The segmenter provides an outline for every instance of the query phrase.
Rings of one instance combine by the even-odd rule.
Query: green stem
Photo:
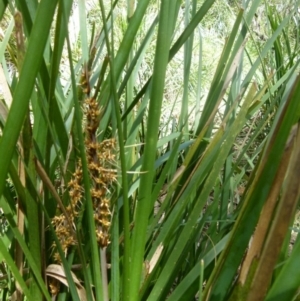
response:
[[[107,269],[106,251],[106,247],[102,248],[100,248],[100,253],[101,267],[102,281],[103,291],[103,295],[104,301],[109,301],[108,286]]]
[[[148,222],[152,202],[151,198],[152,192],[152,187],[154,172],[154,166],[161,108],[165,84],[165,76],[168,59],[170,43],[172,18],[172,6],[170,0],[161,1],[161,8],[159,16],[159,23],[156,52],[155,57],[153,81],[150,99],[150,103],[144,157],[141,173],[141,178],[139,190],[139,199],[137,203],[135,225],[131,245],[131,269],[129,298],[126,300],[137,301],[139,297],[139,291],[141,279]]]

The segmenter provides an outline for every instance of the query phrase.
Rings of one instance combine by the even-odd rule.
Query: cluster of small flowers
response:
[[[85,144],[88,167],[90,173],[91,183],[91,193],[93,204],[96,229],[96,235],[98,243],[101,248],[105,247],[110,243],[109,238],[109,232],[111,224],[111,207],[109,194],[109,189],[116,180],[116,170],[112,168],[115,158],[115,151],[116,143],[115,139],[108,139],[101,142],[97,142],[97,130],[99,125],[100,111],[97,101],[93,98],[87,98],[85,101],[85,107],[84,111],[86,120],[85,129]],[[82,168],[80,162],[78,166],[69,183],[68,183],[70,202],[66,209],[67,217],[63,213],[53,218],[52,222],[61,245],[64,252],[66,254],[70,246],[76,245],[77,242],[74,229],[75,227],[75,220],[78,215],[83,192],[82,183]],[[54,260],[57,262],[62,262],[58,252],[54,252]]]
[[[52,219],[52,224],[55,230],[58,239],[59,239],[63,252],[66,254],[70,246],[74,246],[77,242],[73,225],[74,225],[74,220],[78,215],[78,211],[81,199],[82,199],[82,190],[81,183],[82,175],[81,164],[79,164],[74,174],[73,175],[72,180],[68,183],[70,199],[70,203],[66,208],[67,217],[63,213],[57,216]],[[53,257],[55,261],[60,263],[61,259],[59,253],[55,252]],[[55,247],[55,242],[53,246]]]
[[[97,101],[92,98],[88,98],[85,103],[86,107],[86,137],[85,141],[88,165],[93,187],[91,192],[94,210],[94,216],[96,227],[96,234],[98,243],[101,248],[106,247],[109,243],[109,231],[111,223],[111,217],[109,193],[109,188],[116,180],[116,170],[111,168],[111,167],[115,159],[115,146],[116,144],[115,139],[108,139],[98,143],[96,133],[99,123],[99,118],[100,112]]]

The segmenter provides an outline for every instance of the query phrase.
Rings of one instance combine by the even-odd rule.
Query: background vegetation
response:
[[[298,224],[294,222],[300,194],[300,141],[299,14],[298,1],[283,2],[244,1],[240,3],[215,0],[113,1],[1,0],[0,86],[1,90],[0,115],[1,134],[0,147],[0,236],[0,299],[5,300],[150,300],[208,300],[213,301],[232,300],[298,300],[300,278]]]

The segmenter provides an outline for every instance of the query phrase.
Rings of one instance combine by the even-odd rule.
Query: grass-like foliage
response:
[[[113,1],[31,0],[0,0],[1,39],[0,46],[0,84],[1,90],[0,113],[0,237],[0,300],[26,300],[169,301],[192,300],[219,301],[296,300],[300,283],[299,253],[300,243],[293,225],[300,193],[300,135],[299,18],[297,1],[281,4],[247,0],[240,6],[233,2],[210,0]],[[214,31],[220,25],[220,36]]]

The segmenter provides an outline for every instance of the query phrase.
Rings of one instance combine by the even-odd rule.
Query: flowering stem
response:
[[[102,281],[103,295],[104,301],[109,301],[108,288],[107,270],[106,252],[106,247],[102,247],[104,248],[100,248],[100,253],[101,267]]]

